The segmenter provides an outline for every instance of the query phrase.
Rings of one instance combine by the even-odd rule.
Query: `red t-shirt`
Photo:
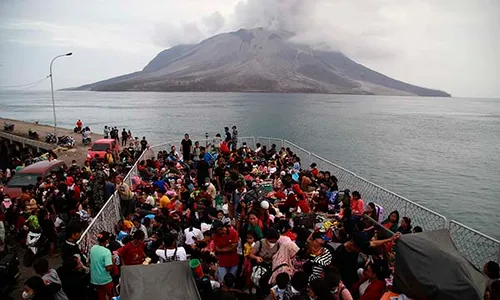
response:
[[[143,263],[146,257],[145,253],[144,252],[144,245],[141,241],[138,246],[134,245],[131,241],[124,246],[118,250],[118,253],[124,265],[138,265]]]
[[[227,234],[222,235],[214,234],[213,241],[215,248],[224,248],[236,243],[238,243],[239,239],[238,232],[230,227]],[[224,267],[230,267],[237,266],[239,262],[239,257],[237,253],[237,248],[233,252],[221,253],[216,254],[217,258],[219,262],[219,266]]]
[[[301,208],[302,213],[309,213],[310,211],[309,205],[308,205],[307,201],[303,200],[299,200],[301,201],[298,201],[297,206]]]
[[[319,173],[319,170],[316,168],[314,168],[311,170],[311,174],[315,177],[317,177]]]

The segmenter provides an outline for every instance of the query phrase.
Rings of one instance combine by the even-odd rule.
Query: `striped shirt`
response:
[[[312,262],[312,273],[310,277],[310,281],[317,279],[321,279],[323,277],[324,267],[328,266],[332,264],[332,260],[333,258],[331,253],[328,249],[324,248],[323,248],[321,254],[316,256],[312,259],[309,260]]]

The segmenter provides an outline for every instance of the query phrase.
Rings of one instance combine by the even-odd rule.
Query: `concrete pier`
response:
[[[78,164],[83,164],[86,158],[89,146],[82,146],[82,134],[74,133],[72,129],[57,127],[57,136],[67,135],[75,138],[75,146],[72,148],[59,147],[55,144],[51,144],[45,143],[45,138],[48,133],[54,133],[54,127],[40,124],[4,118],[0,118],[0,139],[2,152],[7,151],[28,151],[34,154],[42,154],[50,150],[54,151],[58,155],[58,159],[64,160],[67,164],[71,164],[71,160],[76,160]],[[39,136],[39,140],[33,140],[28,138],[28,133],[29,129],[37,132]],[[4,132],[4,123],[14,124],[14,132]],[[102,134],[92,133],[92,141],[103,138]],[[102,128],[91,128],[91,130],[100,131]]]

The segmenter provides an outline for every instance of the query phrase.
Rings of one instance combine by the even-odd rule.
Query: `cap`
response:
[[[221,221],[217,219],[218,220],[214,220],[211,227],[213,230],[217,230],[223,227],[224,225]]]
[[[262,209],[268,209],[269,207],[269,202],[264,200],[264,201],[261,202],[260,205]]]

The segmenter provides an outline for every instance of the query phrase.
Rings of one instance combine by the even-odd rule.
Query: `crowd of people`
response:
[[[180,143],[180,154],[175,146],[157,153],[149,159],[139,162],[137,176],[132,177],[131,186],[122,181],[134,160],[147,148],[123,150],[117,164],[105,165],[98,161],[87,161],[83,167],[73,165],[29,189],[24,189],[20,199],[12,199],[12,204],[0,214],[9,228],[21,239],[24,224],[38,228],[48,236],[53,250],[59,247],[62,263],[57,270],[50,269],[45,259],[36,260],[34,267],[38,275],[26,280],[23,299],[111,299],[119,296],[120,268],[125,265],[143,265],[188,260],[197,266],[195,275],[201,299],[216,299],[327,300],[347,299],[378,300],[390,288],[394,261],[394,246],[400,235],[423,230],[411,223],[411,219],[394,211],[383,221],[383,208],[373,202],[365,203],[360,191],[339,190],[335,174],[318,169],[317,165],[303,166],[300,158],[288,148],[268,147],[257,143],[254,150],[245,143],[238,144],[238,130],[234,125],[231,132],[225,127],[225,139],[218,134],[202,147],[197,140],[193,143],[187,133]],[[122,218],[116,225],[114,232],[101,232],[96,236],[98,243],[84,254],[77,243],[85,226],[115,190],[119,193]],[[498,264],[490,261],[484,271],[492,280],[490,297],[498,296]]]
[[[138,141],[138,137],[135,137],[135,141],[133,139],[132,133],[131,133],[130,129],[128,130],[124,127],[120,134],[120,132],[120,131],[117,126],[112,127],[106,125],[103,130],[104,136],[104,138],[109,139],[107,138],[114,139],[119,143],[120,143],[120,136],[121,134],[121,145],[126,147],[129,140],[133,142]]]

